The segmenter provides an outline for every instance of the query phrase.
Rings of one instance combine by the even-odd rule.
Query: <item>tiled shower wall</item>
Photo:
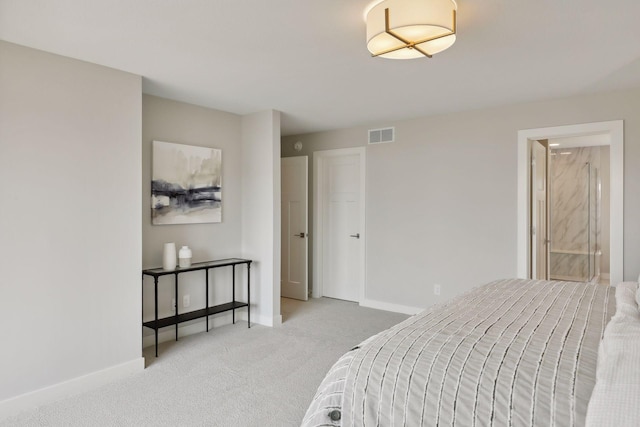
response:
[[[606,236],[602,232],[602,217],[608,218],[608,166],[600,164],[604,161],[608,162],[608,146],[587,147],[552,149],[550,159],[550,205],[551,227],[551,277],[556,279],[577,280],[585,280],[591,277],[589,269],[589,256],[592,264],[590,271],[594,273],[595,251],[603,249],[602,240],[608,237],[608,226]],[[590,179],[588,163],[591,163],[591,183]],[[603,209],[607,209],[607,215],[603,215]],[[606,185],[598,186],[599,181]],[[608,257],[608,252],[602,256]],[[607,206],[603,206],[603,199]]]

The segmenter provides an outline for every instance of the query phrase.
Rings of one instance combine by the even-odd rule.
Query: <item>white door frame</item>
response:
[[[529,170],[531,162],[530,153],[531,140],[560,138],[600,134],[609,134],[611,139],[610,152],[610,268],[610,284],[615,285],[623,281],[624,273],[624,252],[623,241],[624,231],[623,195],[624,139],[623,120],[591,123],[523,130],[518,132],[517,223],[517,275],[521,278],[527,278],[530,270],[530,198],[530,185]]]
[[[323,296],[323,238],[323,208],[325,203],[322,186],[324,181],[323,168],[325,161],[330,158],[351,155],[358,155],[360,165],[360,192],[359,217],[361,233],[362,249],[360,252],[360,265],[361,269],[360,274],[361,281],[359,287],[359,304],[364,300],[365,292],[364,285],[366,281],[365,255],[366,241],[365,211],[366,203],[365,197],[366,193],[365,182],[366,181],[365,160],[366,152],[365,147],[350,148],[318,151],[313,153],[313,182],[314,188],[313,227],[314,231],[313,238],[313,273],[312,298],[319,298]]]

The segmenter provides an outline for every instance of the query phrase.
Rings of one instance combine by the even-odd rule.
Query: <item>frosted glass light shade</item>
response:
[[[451,46],[456,41],[455,28],[455,13],[457,6],[454,0],[382,0],[372,6],[366,14],[367,42],[367,49],[375,56],[396,59],[407,59],[425,57],[424,51],[429,56],[442,51]],[[389,32],[386,27],[385,9],[388,9]]]

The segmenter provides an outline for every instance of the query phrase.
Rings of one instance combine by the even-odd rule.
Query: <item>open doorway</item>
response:
[[[518,133],[518,277],[589,281],[597,277],[606,283],[606,269],[610,270],[610,282],[616,284],[623,279],[623,121],[615,121],[525,130]],[[546,231],[536,230],[541,213],[534,202],[535,172],[533,168],[537,160],[534,150],[540,140],[547,140],[547,173],[546,218],[550,224]],[[557,178],[563,174],[563,170],[574,177],[563,185]],[[537,260],[544,255],[546,273],[543,277]],[[545,233],[543,253],[539,246],[540,239],[534,232]],[[608,194],[602,192],[603,181],[609,181]],[[608,209],[603,213],[603,196],[608,199]],[[608,230],[604,226],[605,219],[610,226]],[[565,202],[572,198],[571,205]]]

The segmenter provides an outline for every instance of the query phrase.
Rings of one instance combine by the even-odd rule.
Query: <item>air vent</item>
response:
[[[390,128],[375,129],[369,130],[369,136],[368,143],[371,144],[389,143],[394,142],[395,127],[388,127]]]

